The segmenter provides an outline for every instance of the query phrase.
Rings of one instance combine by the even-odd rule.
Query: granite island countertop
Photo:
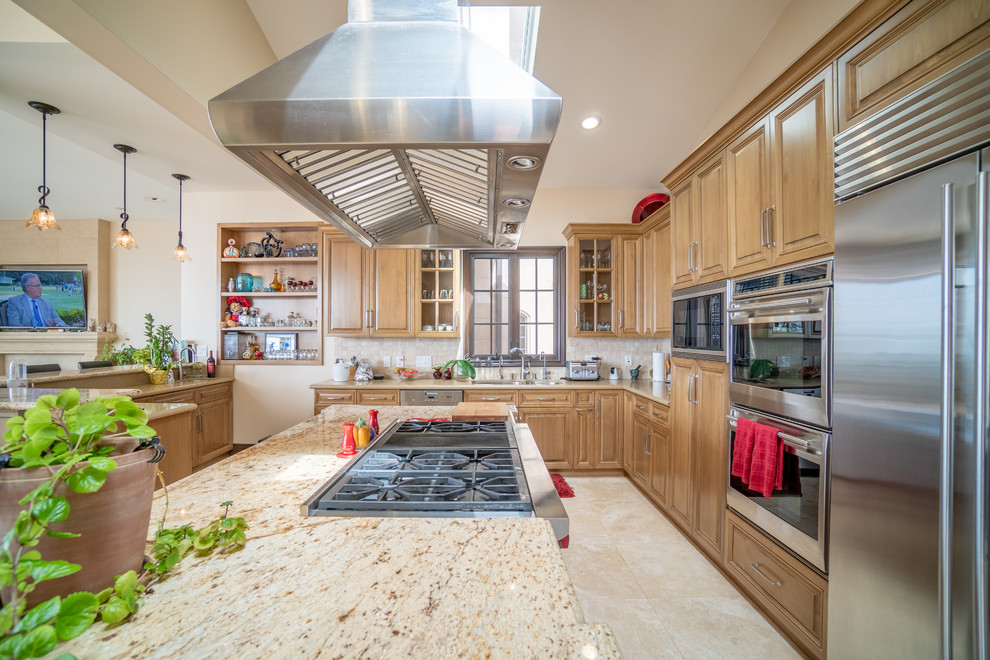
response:
[[[565,389],[588,390],[617,389],[631,392],[669,406],[670,402],[670,382],[655,382],[648,379],[639,379],[635,380],[623,379],[616,380],[602,379],[595,381],[568,380],[556,379],[557,385],[542,385],[537,381],[531,381],[527,384],[516,384],[491,381],[475,382],[468,380],[454,379],[446,380],[429,377],[418,377],[408,380],[387,377],[370,381],[344,381],[324,380],[309,385],[310,389],[362,389],[417,390],[458,389],[466,392],[472,389]]]
[[[17,414],[34,407],[37,401],[41,396],[50,395],[58,396],[64,390],[52,388],[0,388],[0,417]],[[150,420],[159,419],[184,412],[193,410],[197,408],[196,404],[186,403],[165,403],[143,402],[137,401],[137,405],[147,413]],[[126,388],[90,389],[80,389],[80,401],[85,402],[101,397],[107,397],[119,395],[136,396],[141,390]]]
[[[70,652],[80,658],[137,657],[143,658],[396,657],[525,657],[614,658],[620,655],[608,626],[585,622],[550,524],[543,519],[462,519],[301,517],[300,504],[346,462],[334,455],[341,449],[341,424],[367,414],[366,406],[337,406],[168,487],[168,525],[202,525],[219,515],[221,501],[234,500],[232,514],[244,517],[249,525],[247,546],[235,554],[188,558],[146,597],[144,606],[129,623],[110,629],[99,622],[80,638],[59,645],[51,656]],[[378,416],[383,429],[397,418],[449,416],[452,407],[382,407]],[[149,535],[153,531],[166,503],[163,492],[156,493]]]

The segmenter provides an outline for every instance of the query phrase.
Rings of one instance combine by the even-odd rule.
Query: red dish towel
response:
[[[739,416],[736,420],[736,431],[733,449],[731,475],[740,477],[745,484],[749,484],[755,437],[756,423]]]
[[[777,429],[762,424],[755,424],[755,433],[748,485],[753,490],[759,492],[765,497],[770,497],[775,489],[780,490],[782,486],[783,470],[783,441],[779,437]]]
[[[570,498],[574,497],[574,492],[562,475],[555,473],[551,473],[551,478],[559,497],[564,498]]]

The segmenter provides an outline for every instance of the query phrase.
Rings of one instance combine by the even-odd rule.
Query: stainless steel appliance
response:
[[[442,406],[454,405],[463,401],[463,390],[442,389],[428,390],[406,390],[404,389],[399,391],[399,404],[405,406],[429,406],[433,405]]]
[[[566,546],[569,529],[568,518],[528,426],[501,421],[395,421],[378,438],[314,493],[302,506],[303,515],[451,517],[542,517],[550,521],[559,542]]]
[[[835,138],[836,186],[842,201],[835,208],[835,335],[828,655],[839,658],[986,658],[988,654],[988,449],[987,225],[990,151],[980,149],[990,144],[990,51]]]
[[[827,570],[827,545],[829,494],[828,463],[830,435],[827,431],[817,429],[765,413],[731,405],[728,417],[728,427],[730,465],[735,443],[737,419],[742,418],[777,429],[779,437],[785,444],[783,488],[766,497],[749,489],[739,478],[730,474],[727,493],[728,506],[760,528],[824,574]]]
[[[592,360],[590,361],[566,361],[567,372],[566,379],[571,380],[599,380],[599,362]]]
[[[731,280],[729,311],[731,364],[729,394],[732,402],[825,428],[830,428],[831,353],[832,259],[825,259]]]
[[[208,101],[210,120],[221,144],[305,207],[366,247],[516,248],[561,115],[562,98],[458,22],[458,0],[348,0],[348,23]]]
[[[679,290],[672,293],[672,348],[671,352],[673,356],[724,362],[726,358],[725,325],[724,307],[726,298],[726,280],[719,281]]]

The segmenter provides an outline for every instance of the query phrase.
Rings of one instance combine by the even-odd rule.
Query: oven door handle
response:
[[[729,307],[731,311],[740,311],[769,309],[783,307],[789,307],[803,305],[811,305],[814,301],[810,298],[795,298],[769,302],[741,303],[731,303]]]
[[[812,455],[817,456],[821,456],[821,452],[817,449],[808,441],[796,437],[778,430],[778,436],[788,445]],[[737,426],[736,417],[732,415],[725,416],[729,421],[729,425],[734,428]]]

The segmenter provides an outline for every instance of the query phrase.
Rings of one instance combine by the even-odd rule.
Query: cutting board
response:
[[[451,417],[452,421],[500,421],[509,419],[509,415],[506,403],[498,402],[461,402],[456,405]]]

